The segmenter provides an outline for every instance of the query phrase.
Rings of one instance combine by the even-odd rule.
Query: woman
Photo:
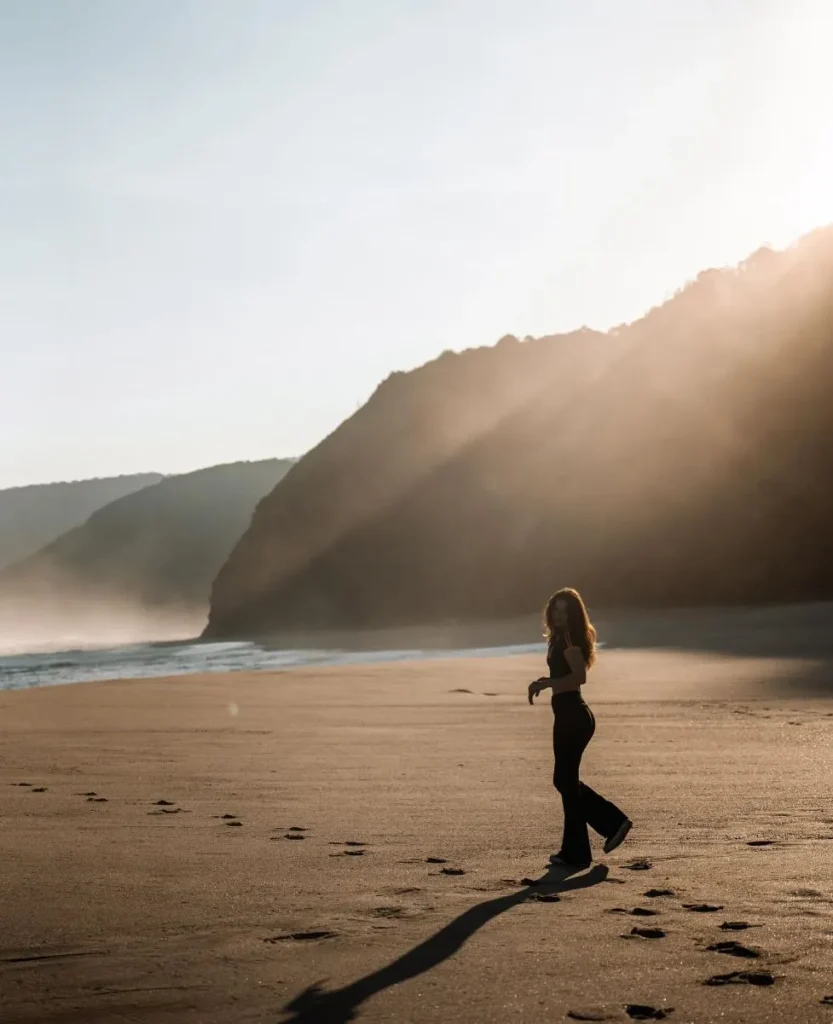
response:
[[[551,864],[571,870],[587,868],[592,860],[587,824],[605,838],[604,851],[608,854],[622,844],[633,824],[620,809],[578,779],[581,756],[595,731],[595,717],[581,695],[580,688],[585,682],[587,670],[594,664],[596,634],[580,594],[570,587],[555,592],[548,602],[544,612],[544,634],[548,642],[547,662],[551,674],[529,684],[528,697],[531,705],[537,694],[549,687],[553,689],[552,706],[554,714],[553,743],[555,762],[553,782],[563,801],[564,821],[561,849],[549,859]]]

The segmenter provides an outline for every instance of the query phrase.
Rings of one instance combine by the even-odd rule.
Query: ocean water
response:
[[[88,681],[169,676],[195,673],[276,670],[312,665],[334,665],[473,656],[499,656],[528,653],[545,653],[542,643],[444,650],[383,650],[363,651],[295,649],[285,650],[270,649],[251,642],[205,642],[193,641],[132,644],[94,649],[84,649],[0,656],[0,690],[15,690]]]

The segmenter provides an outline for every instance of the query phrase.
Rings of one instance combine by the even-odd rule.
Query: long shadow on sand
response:
[[[284,1024],[345,1024],[355,1018],[358,1007],[369,998],[386,988],[399,984],[430,970],[455,953],[476,932],[492,919],[543,890],[550,894],[590,887],[604,881],[608,874],[607,866],[597,865],[587,873],[565,878],[563,873],[548,873],[538,879],[535,885],[526,887],[508,895],[489,900],[473,906],[426,940],[389,964],[340,989],[325,992],[319,983],[313,984],[286,1005],[283,1012],[291,1015]]]

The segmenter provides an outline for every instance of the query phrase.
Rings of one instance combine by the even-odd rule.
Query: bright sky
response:
[[[142,0],[0,0],[0,486],[146,470],[173,472],[236,459],[301,454],[337,426],[394,369],[410,369],[445,350],[494,343],[503,333],[538,334],[632,320],[705,267],[737,262],[765,242],[778,246],[833,218],[833,65],[829,53],[833,16],[831,0]]]

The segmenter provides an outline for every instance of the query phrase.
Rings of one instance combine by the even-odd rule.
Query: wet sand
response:
[[[0,694],[0,855],[1,859],[0,1022],[84,1022],[449,1022],[662,1019],[644,1014],[674,1008],[673,1021],[831,1021],[833,995],[833,668],[827,656],[765,657],[638,648],[606,652],[584,691],[597,716],[597,733],[586,758],[585,779],[624,807],[637,824],[625,846],[587,871],[559,885],[544,869],[560,838],[560,808],[551,786],[550,709],[545,698],[528,707],[525,684],[542,671],[539,659],[528,656],[97,683]]]

